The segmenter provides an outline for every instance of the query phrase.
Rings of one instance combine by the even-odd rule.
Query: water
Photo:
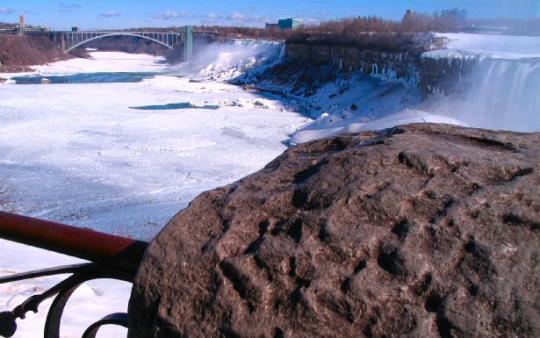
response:
[[[39,84],[43,83],[58,84],[79,84],[102,83],[135,83],[143,81],[143,80],[151,78],[161,73],[151,72],[97,72],[93,73],[82,73],[62,75],[44,75],[42,74],[12,77],[16,84]]]
[[[151,105],[134,107],[130,107],[130,109],[143,110],[168,110],[189,109],[207,109],[216,110],[221,107],[218,105],[204,105],[198,106],[188,102],[182,102],[180,103],[170,103],[162,105]]]
[[[540,129],[540,59],[505,60],[501,59],[487,59],[479,61],[470,77],[470,86],[463,96],[463,100],[456,102],[459,108],[456,117],[472,125],[492,129],[503,129],[521,131],[535,131]]]
[[[540,130],[540,58],[508,59],[478,58],[467,62],[474,62],[471,73],[463,76],[456,85],[456,93],[449,96],[437,95],[430,98],[423,104],[422,109],[441,114],[460,120],[470,126],[487,129],[516,131],[523,132],[534,132]]]

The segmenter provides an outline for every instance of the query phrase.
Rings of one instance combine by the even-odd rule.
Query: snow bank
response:
[[[295,100],[301,104],[303,110],[314,119],[310,124],[300,129],[291,135],[290,144],[297,144],[345,133],[353,133],[362,131],[383,129],[403,124],[428,122],[433,123],[443,123],[461,125],[467,124],[454,118],[438,115],[417,109],[422,104],[422,99],[418,90],[405,85],[399,81],[382,80],[359,73],[353,77],[340,78],[321,87],[315,94],[308,97],[296,96]]]
[[[314,95],[307,97],[296,97],[308,114],[315,119],[311,124],[295,132],[291,137],[291,144],[298,144],[343,133],[349,133],[389,128],[401,124],[428,122],[467,125],[457,119],[426,112],[418,108],[422,103],[422,99],[418,89],[407,86],[400,81],[383,80],[358,73],[356,76],[341,78],[322,87]]]
[[[291,141],[296,144],[304,143],[309,141],[332,136],[339,134],[352,133],[375,130],[380,130],[396,126],[417,123],[439,123],[466,126],[463,122],[455,119],[422,111],[414,110],[408,110],[363,123],[364,117],[357,117],[345,120],[339,121],[335,123],[330,122],[331,117],[327,114],[311,125],[297,132],[292,136]]]

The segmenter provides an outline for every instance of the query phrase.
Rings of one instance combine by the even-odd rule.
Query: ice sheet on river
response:
[[[13,208],[21,213],[138,237],[149,238],[171,217],[201,191],[232,182],[262,167],[286,148],[282,143],[295,128],[307,120],[295,112],[287,112],[278,102],[265,99],[228,84],[212,82],[190,82],[188,78],[159,76],[139,83],[28,85],[5,85],[0,92],[0,121],[3,127],[0,133],[0,177],[9,190]],[[193,103],[193,109],[171,110],[134,110],[129,107],[157,106],[185,100]],[[64,71],[86,60],[71,60],[51,67],[50,73]],[[94,53],[88,69],[96,69],[94,63],[97,59],[109,64],[100,53]],[[26,92],[32,90],[32,100],[27,100]],[[149,61],[144,57],[141,68],[146,69],[144,63]]]

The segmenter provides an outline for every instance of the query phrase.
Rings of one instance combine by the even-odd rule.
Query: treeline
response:
[[[346,46],[352,46],[376,50],[393,52],[406,51],[422,51],[429,48],[430,41],[421,41],[416,33],[422,33],[435,31],[442,32],[458,32],[463,26],[466,14],[458,10],[453,11],[447,11],[433,15],[427,15],[408,11],[401,21],[386,20],[375,16],[351,18],[326,22],[313,26],[309,26],[293,31],[287,38],[287,43],[295,43]]]
[[[292,31],[284,31],[277,29],[266,29],[250,27],[221,26],[199,26],[195,28],[195,32],[202,33],[206,33],[214,35],[219,37],[232,38],[238,37],[239,38],[245,37],[246,38],[266,39],[273,40],[283,40],[292,35]]]
[[[408,10],[401,21],[386,20],[375,16],[348,18],[323,22],[317,25],[307,25],[301,28],[293,30],[281,30],[278,28],[266,29],[243,27],[201,26],[196,28],[196,31],[212,33],[221,36],[242,36],[256,38],[285,39],[297,39],[303,36],[320,36],[331,35],[337,37],[346,35],[348,40],[351,36],[359,34],[363,36],[367,33],[411,33],[436,31],[441,32],[453,32],[458,31],[465,26],[467,13],[463,10],[455,9],[436,12],[430,15],[409,11]]]
[[[24,35],[26,36],[4,35],[0,35],[0,72],[23,71],[28,69],[27,66],[45,64],[54,61],[68,58],[57,45],[46,36]]]
[[[318,44],[323,45],[356,46],[368,49],[391,51],[412,51],[418,49],[428,48],[429,40],[424,45],[414,33],[438,31],[439,32],[458,32],[466,25],[466,11],[454,9],[434,13],[430,15],[407,11],[401,21],[386,20],[375,16],[349,18],[324,22],[317,25],[307,25],[296,30],[264,29],[241,27],[202,26],[196,28],[197,31],[211,33],[221,37],[260,38],[274,40],[285,40],[289,43]]]
[[[15,26],[14,24],[4,23],[5,22],[0,22],[0,29],[3,28],[14,28]]]

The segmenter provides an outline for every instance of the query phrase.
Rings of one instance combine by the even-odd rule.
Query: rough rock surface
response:
[[[320,140],[291,149],[256,173],[234,184],[202,194],[174,218],[150,246],[136,280],[130,305],[130,337],[500,337],[540,337],[540,134],[524,134],[468,129],[451,126],[423,124]]]

